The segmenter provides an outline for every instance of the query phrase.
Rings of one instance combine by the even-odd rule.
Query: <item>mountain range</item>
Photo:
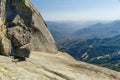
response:
[[[48,26],[48,27],[50,30],[53,36],[57,43],[64,41],[66,39],[71,39],[72,38],[71,35],[72,34],[76,31],[80,29],[82,29],[89,26],[94,24],[98,22],[96,21],[90,21],[86,22],[76,21],[63,21],[59,22],[51,21],[46,21],[46,23]]]
[[[74,36],[68,39],[64,39],[58,44],[57,44],[60,50],[64,51],[68,53],[76,59],[79,60],[94,64],[110,68],[115,70],[120,71],[120,40],[120,21],[118,20],[114,21],[113,21],[105,23],[96,23],[85,28],[79,29],[70,34],[70,35]],[[56,38],[58,37],[54,36],[52,37]],[[53,35],[55,35],[54,33]]]
[[[108,38],[102,39],[97,38],[89,39],[85,41],[78,40],[74,40],[73,41],[71,40],[66,42],[66,44],[65,42],[61,48],[61,50],[63,50],[67,52],[75,58],[75,59],[84,61],[89,63],[102,65],[106,64],[111,63],[112,63],[113,67],[111,67],[113,69],[114,67],[114,70],[119,70],[120,72],[120,68],[119,67],[120,65],[118,65],[120,63],[118,63],[120,59],[120,35],[118,35],[112,38]],[[114,62],[114,66],[113,64],[112,62]],[[108,65],[106,65],[104,65],[106,66]],[[109,65],[110,66],[110,64]]]
[[[85,40],[95,38],[102,38],[100,39],[107,38],[111,38],[120,34],[120,29],[119,24],[120,26],[120,20],[116,20],[114,21],[95,21],[81,22],[77,21],[79,22],[68,22],[70,21],[66,22],[54,22],[48,21],[46,22],[53,36],[57,43],[65,42],[64,41],[64,40],[73,39],[78,39],[78,38],[82,40]]]

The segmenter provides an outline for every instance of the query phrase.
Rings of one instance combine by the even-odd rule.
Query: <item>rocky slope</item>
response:
[[[12,59],[8,58],[9,57],[0,56],[0,80],[120,80],[120,73],[104,68],[99,67],[88,64],[82,62],[76,61],[71,57],[65,53],[62,53],[60,52],[56,54],[52,54],[40,52],[31,52],[30,58],[25,62],[26,61],[20,62],[13,62]]]

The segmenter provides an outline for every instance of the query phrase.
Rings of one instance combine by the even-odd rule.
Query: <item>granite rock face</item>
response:
[[[55,42],[48,29],[46,25],[39,12],[34,7],[30,2],[29,0],[0,0],[0,12],[1,10],[0,17],[0,33],[3,35],[0,35],[0,54],[6,55],[8,56],[10,55],[18,57],[29,57],[30,53],[31,50],[38,51],[42,52],[55,53],[57,52],[57,48]]]

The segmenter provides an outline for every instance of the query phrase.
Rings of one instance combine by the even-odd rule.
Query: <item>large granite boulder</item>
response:
[[[12,49],[13,47],[11,55],[19,57],[29,57],[30,51],[31,51],[30,46],[30,42],[31,36],[30,32],[23,27],[21,26],[14,26],[16,27],[8,28],[7,35],[9,39],[10,39],[12,44]]]

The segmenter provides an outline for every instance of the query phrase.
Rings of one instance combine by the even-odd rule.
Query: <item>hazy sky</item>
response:
[[[44,19],[47,20],[55,21],[58,20],[56,21],[71,20],[75,20],[73,21],[80,20],[84,21],[87,20],[113,20],[120,19],[120,0],[31,0],[31,1],[37,8],[41,13]]]

